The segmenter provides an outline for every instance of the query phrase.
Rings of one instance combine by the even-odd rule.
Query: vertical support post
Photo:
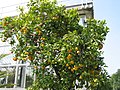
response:
[[[8,84],[8,71],[9,69],[8,69],[6,73],[6,79],[5,79],[5,83]],[[9,68],[9,67],[8,67]]]
[[[26,80],[26,70],[27,66],[23,67],[22,66],[22,70],[21,74],[22,72],[21,83],[21,87],[24,88],[25,88]]]
[[[15,89],[17,87],[18,75],[19,68],[18,65],[18,61],[17,64],[15,67],[16,67],[15,74],[14,87]]]
[[[36,73],[34,73],[34,82],[36,79]]]

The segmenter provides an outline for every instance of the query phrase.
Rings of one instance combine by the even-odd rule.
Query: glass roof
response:
[[[11,55],[8,55],[0,60],[0,65],[9,65],[16,64],[16,61],[13,61],[12,57],[13,59],[13,54],[9,54]]]

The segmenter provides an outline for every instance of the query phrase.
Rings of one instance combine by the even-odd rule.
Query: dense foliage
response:
[[[113,90],[120,90],[120,69],[118,69],[118,71],[111,76],[111,80],[110,80]]]
[[[30,60],[32,65],[34,65],[35,70],[34,73],[36,73],[36,81],[33,85],[33,86],[32,90],[39,90],[39,88],[44,88],[42,89],[49,88],[55,90],[70,90],[76,86],[76,88],[85,86],[87,88],[92,88],[92,90],[96,88],[100,84],[104,83],[104,80],[107,79],[107,73],[105,69],[104,70],[105,64],[103,61],[103,57],[101,57],[102,53],[103,44],[106,36],[108,32],[108,28],[105,21],[96,20],[92,19],[87,20],[85,27],[79,24],[80,17],[78,11],[74,9],[68,10],[63,6],[59,6],[55,3],[57,2],[52,2],[48,0],[30,0],[30,1],[27,6],[28,6],[28,11],[24,12],[23,8],[20,8],[20,12],[19,16],[11,17],[7,17],[3,19],[3,25],[4,31],[2,35],[2,41],[7,41],[13,46],[12,51],[15,55],[16,56],[12,59],[16,61],[19,60]]]

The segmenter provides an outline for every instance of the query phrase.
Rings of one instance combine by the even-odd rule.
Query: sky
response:
[[[95,19],[106,20],[107,24],[107,25],[110,29],[108,34],[106,38],[105,44],[103,50],[104,50],[104,54],[105,60],[104,60],[108,67],[107,69],[110,75],[111,74],[112,74],[116,72],[118,68],[119,70],[120,68],[120,55],[119,57],[120,53],[120,12],[119,14],[120,6],[120,0],[98,0],[94,1],[94,9]]]
[[[117,69],[120,69],[120,55],[119,57],[120,53],[120,12],[119,14],[120,6],[120,0],[95,0],[93,1],[94,5],[94,15],[95,19],[102,20],[106,20],[107,24],[107,25],[110,29],[110,30],[106,38],[105,44],[103,49],[104,53],[104,57],[105,57],[104,61],[108,67],[107,70],[110,75],[111,75],[116,72],[117,72]],[[23,2],[30,1],[28,0],[0,0],[0,7],[4,7],[5,6],[16,4]],[[58,1],[67,5],[69,5],[81,3],[81,0],[62,0],[61,2],[60,1],[60,0]],[[14,9],[9,7],[8,8],[3,10],[5,13],[7,10],[10,11],[17,9],[15,7],[17,6],[14,6]],[[1,8],[0,8],[0,12],[1,12]],[[13,14],[15,13],[11,13],[11,15]],[[5,14],[8,15],[8,14],[9,13]],[[86,0],[82,0],[84,1]]]

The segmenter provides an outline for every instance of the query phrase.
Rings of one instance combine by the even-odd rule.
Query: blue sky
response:
[[[120,0],[94,0],[94,13],[95,19],[106,20],[107,24],[107,25],[110,29],[110,31],[107,36],[106,39],[105,44],[103,49],[104,51],[104,55],[105,59],[104,60],[106,64],[108,67],[107,69],[110,75],[116,72],[118,68],[119,70],[120,68],[120,64],[119,62],[120,58],[119,53],[120,55],[120,36],[119,38],[120,34],[120,12],[119,14],[120,6]],[[28,1],[30,0],[0,0],[0,7],[9,5],[18,3]],[[64,3],[68,5],[79,3],[82,1],[80,0],[62,0],[63,2]]]
[[[119,14],[120,6],[120,0],[95,0],[94,3],[94,9],[95,19],[99,19],[101,20],[105,19],[109,28],[110,28],[110,32],[108,34],[106,38],[105,45],[103,51],[104,49],[104,54],[105,60],[104,60],[106,63],[108,67],[107,69],[109,73],[110,74],[114,73],[118,70],[116,69],[120,69],[120,55],[119,57],[120,53],[120,12]]]

